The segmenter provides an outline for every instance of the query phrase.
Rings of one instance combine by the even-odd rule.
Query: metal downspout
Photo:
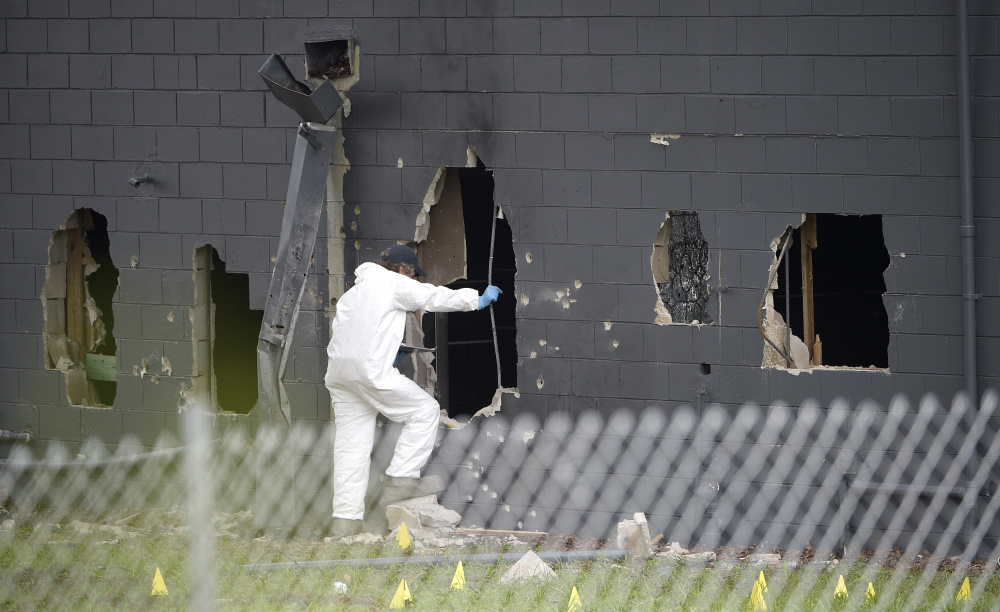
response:
[[[968,18],[968,0],[957,0],[957,50],[958,74],[960,174],[962,259],[963,279],[963,330],[965,390],[968,396],[969,406],[965,420],[970,435],[978,411],[976,303],[979,297],[975,287],[975,252],[974,248],[975,230],[972,184],[973,161],[970,102],[971,79],[970,72]],[[971,482],[979,467],[979,451],[975,448],[967,464],[967,481]],[[977,501],[969,511],[970,524],[974,526],[978,520]]]
[[[968,9],[967,0],[959,0],[958,5],[959,14],[957,18],[958,25],[959,119],[960,173],[961,189],[961,221],[964,315],[965,388],[971,402],[978,403],[976,349],[976,301],[979,297],[975,290],[974,242],[975,236],[972,184],[972,149],[970,95],[970,75],[968,41]]]

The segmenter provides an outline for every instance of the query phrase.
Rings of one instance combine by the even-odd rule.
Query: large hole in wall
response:
[[[308,78],[319,78],[326,77],[332,79],[353,75],[352,58],[352,40],[315,40],[305,42],[305,61]]]
[[[491,248],[492,252],[492,283],[505,292],[493,308],[499,357],[500,388],[515,388],[517,383],[516,325],[514,291],[516,268],[512,234],[509,224],[494,204],[494,177],[477,158],[474,167],[443,169],[437,178],[434,201],[424,220],[426,232],[419,246],[421,265],[428,273],[427,281],[456,289],[468,287],[482,293],[490,282]],[[423,333],[425,346],[436,348],[432,364],[437,378],[436,390],[439,402],[452,416],[473,414],[490,405],[498,388],[498,371],[490,309],[468,313],[428,313],[423,318]]]
[[[788,230],[785,236],[790,238],[785,257],[777,266],[773,288],[767,300],[767,335],[790,359],[793,367],[831,366],[888,368],[888,318],[882,298],[886,290],[883,274],[891,260],[884,243],[881,215],[809,214],[805,215],[802,226]],[[771,347],[765,345],[765,365],[787,367],[787,359]],[[780,253],[784,240],[775,241],[776,254]],[[792,351],[784,350],[789,338]],[[787,322],[790,329],[790,339],[785,332]]]
[[[657,294],[657,323],[713,324],[713,320],[707,311],[709,295],[708,246],[702,232],[697,212],[672,210],[668,212],[654,240],[651,263]]]
[[[113,332],[114,320],[112,301],[118,286],[119,274],[111,259],[106,217],[90,209],[78,209],[71,214],[62,228],[54,232],[49,247],[49,258],[43,290],[45,362],[47,368],[63,370],[66,378],[68,400],[71,405],[96,406],[112,406],[115,398],[117,385],[116,344]]]
[[[194,375],[196,392],[220,410],[247,415],[257,402],[258,394],[256,352],[257,342],[264,311],[251,309],[249,305],[249,278],[248,274],[226,273],[225,263],[210,244],[196,250],[194,258],[196,295],[192,323],[194,346]]]

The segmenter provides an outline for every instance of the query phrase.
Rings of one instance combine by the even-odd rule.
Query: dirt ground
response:
[[[0,523],[13,519],[15,523],[63,523],[77,530],[129,535],[167,533],[180,535],[188,532],[186,513],[180,508],[160,509],[120,508],[103,513],[79,509],[39,511],[25,516],[18,515],[11,507],[0,508]],[[498,532],[493,534],[472,536],[455,532],[456,544],[474,542],[477,549],[492,552],[500,552],[523,547],[536,551],[588,551],[615,547],[608,539],[552,532],[539,535],[513,532]],[[233,513],[217,513],[212,520],[212,529],[220,537],[235,540],[251,540],[261,538],[275,540],[287,539],[291,545],[321,541],[328,535],[326,526],[318,522],[305,520],[292,532],[278,535],[264,534],[256,528],[251,511],[240,511]],[[812,545],[803,550],[791,551],[775,548],[766,550],[754,545],[740,547],[724,546],[711,549],[695,545],[688,550],[692,553],[715,552],[716,562],[744,563],[756,554],[777,554],[782,564],[799,566],[812,563],[836,563],[842,559],[842,552],[822,556]],[[960,570],[972,576],[981,575],[994,560],[977,559],[965,566],[959,557],[936,556],[925,550],[911,558],[895,547],[874,561],[883,569],[894,570],[903,565],[911,571],[935,570],[949,572]],[[652,553],[667,552],[672,543],[668,536],[664,536],[652,546]],[[872,561],[876,551],[865,550],[858,553],[858,561]]]

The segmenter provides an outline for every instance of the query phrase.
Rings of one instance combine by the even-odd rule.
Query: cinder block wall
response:
[[[726,404],[875,399],[884,406],[893,394],[950,396],[963,387],[954,3],[929,0],[878,2],[833,0],[700,2],[585,0],[328,0],[3,0],[0,7],[0,254],[0,429],[32,432],[39,450],[51,439],[76,443],[93,434],[111,443],[129,435],[145,448],[164,430],[177,431],[179,393],[190,384],[192,257],[198,245],[213,244],[229,271],[249,274],[252,308],[262,308],[281,218],[296,117],[267,94],[255,70],[275,51],[298,72],[307,31],[349,25],[360,53],[360,79],[348,94],[352,112],[343,120],[349,169],[344,187],[347,272],[395,240],[412,238],[416,214],[438,167],[465,166],[469,145],[496,176],[495,198],[509,216],[517,260],[519,395],[504,397],[505,413],[632,409],[712,402]],[[890,332],[888,371],[821,370],[797,375],[761,367],[764,342],[756,327],[757,310],[772,259],[771,241],[805,212],[881,215],[890,265],[885,273]],[[118,394],[113,409],[68,406],[62,372],[44,369],[40,294],[45,278],[48,240],[75,208],[89,208],[107,217],[113,260],[121,275],[114,308],[118,341]],[[986,0],[970,2],[975,172],[980,387],[994,385],[1000,366],[1000,332],[994,315],[1000,300],[1000,192],[998,7]],[[696,210],[709,248],[712,325],[657,325],[650,253],[661,222],[667,209]],[[287,374],[296,419],[319,430],[330,416],[322,382],[327,323],[327,254],[323,228],[314,267]],[[133,189],[127,178],[148,171],[156,182]],[[568,288],[574,300],[567,309],[547,295]],[[651,142],[651,133],[675,134],[667,146]],[[153,367],[146,377],[132,374],[144,358]],[[173,365],[170,374],[156,369],[165,355]]]

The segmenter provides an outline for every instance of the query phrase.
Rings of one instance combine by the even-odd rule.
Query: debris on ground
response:
[[[430,495],[402,501],[386,506],[386,514],[389,530],[397,530],[403,521],[412,535],[418,532],[426,532],[429,537],[445,537],[458,526],[462,519],[460,514],[437,503],[437,495]]]
[[[781,565],[781,557],[779,554],[771,553],[755,553],[750,555],[746,558],[746,562],[751,565],[770,566],[777,566]]]
[[[535,578],[546,580],[556,576],[555,571],[550,568],[537,554],[529,550],[500,578],[500,584],[506,585],[528,580]]]
[[[636,557],[645,557],[651,553],[652,545],[647,521],[644,513],[636,512],[631,519],[627,519],[618,523],[616,531],[616,540],[617,548],[631,550]]]
[[[405,520],[414,542],[414,551],[423,554],[439,554],[457,550],[494,553],[525,551],[548,552],[601,550],[607,547],[634,549],[627,543],[643,546],[664,565],[698,565],[719,570],[730,570],[742,565],[835,568],[841,561],[873,563],[882,569],[893,570],[901,567],[917,570],[931,569],[974,576],[982,575],[992,560],[978,559],[967,563],[960,558],[932,554],[926,550],[914,555],[897,548],[885,551],[857,551],[845,558],[842,551],[823,555],[811,544],[801,550],[761,549],[757,546],[721,546],[711,549],[700,546],[686,547],[678,541],[648,540],[648,527],[641,512],[621,523],[613,541],[554,532],[495,530],[472,527],[457,528],[450,510],[439,506],[434,496],[398,504],[400,521]],[[136,537],[155,535],[189,538],[188,515],[182,507],[160,508],[124,507],[106,511],[81,508],[43,510],[25,513],[9,508],[0,508],[0,533],[28,529],[57,541],[70,541],[80,534],[96,536],[99,544],[113,545]],[[305,519],[291,532],[283,535],[263,534],[256,528],[252,510],[216,513],[211,520],[212,530],[219,540],[258,542],[280,556],[295,558],[323,558],[332,553],[326,547],[352,545],[379,547],[391,542],[395,534],[361,534],[347,538],[326,538],[323,520]],[[435,514],[434,506],[445,511]]]

